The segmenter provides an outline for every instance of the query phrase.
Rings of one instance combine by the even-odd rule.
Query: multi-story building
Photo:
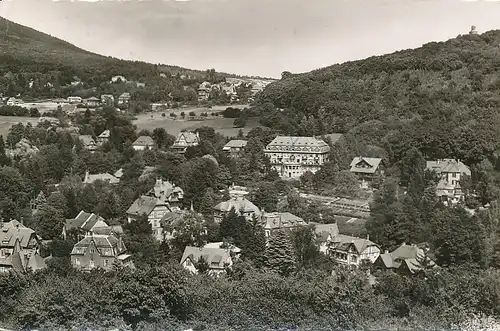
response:
[[[157,178],[155,185],[150,191],[146,193],[146,196],[155,197],[167,203],[171,211],[178,211],[182,208],[182,204],[184,192],[180,187],[175,185],[168,181],[164,181],[160,178]]]
[[[82,103],[82,98],[78,96],[71,96],[67,98],[67,101],[71,104],[75,104]]]
[[[365,260],[374,263],[380,255],[380,247],[372,241],[370,241],[368,236],[365,238],[352,237],[347,235],[339,234],[338,227],[336,223],[332,224],[315,224],[315,232],[320,242],[320,251],[330,255],[334,258],[337,263],[352,266],[358,266]]]
[[[200,140],[199,135],[197,132],[180,132],[177,137],[172,147],[173,149],[182,154],[185,153],[186,149],[191,146],[196,146],[198,145]]]
[[[282,136],[278,136],[270,143],[266,147],[264,151],[269,158],[272,166],[279,174],[283,178],[297,178],[309,171],[313,173],[317,172],[326,161],[327,163],[330,150],[329,145],[323,141],[314,137],[304,137]]]
[[[280,212],[274,212],[270,213],[263,213],[262,218],[262,222],[265,233],[266,239],[273,235],[274,232],[281,230],[288,232],[293,230],[301,226],[307,225],[307,223],[301,218],[288,212],[278,213]]]
[[[76,244],[75,244],[71,253],[71,262],[73,267],[82,271],[89,271],[96,268],[101,268],[107,271],[112,270],[115,265],[134,268],[133,263],[131,259],[131,255],[126,253],[127,250],[121,238],[117,238],[111,235],[91,235],[84,238]]]
[[[362,157],[360,156],[353,159],[350,165],[350,172],[356,174],[360,183],[360,188],[368,188],[371,184],[375,176],[383,173],[382,164],[382,158],[376,158]]]
[[[464,193],[462,190],[460,183],[464,176],[471,176],[471,171],[466,165],[459,160],[449,159],[442,159],[435,161],[427,161],[426,170],[433,171],[441,178],[437,185],[436,195],[443,201],[447,203],[455,204],[464,200]]]
[[[45,268],[45,264],[44,260],[39,254],[41,238],[36,235],[35,231],[25,226],[16,220],[12,220],[9,222],[4,222],[0,219],[0,273],[12,272],[25,272],[30,270],[33,271]]]

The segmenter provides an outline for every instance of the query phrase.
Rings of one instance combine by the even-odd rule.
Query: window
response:
[[[76,258],[75,260],[75,264],[78,266],[80,266],[80,258]]]
[[[105,267],[109,265],[109,260],[108,259],[104,259],[103,262],[103,266],[105,266]]]
[[[187,259],[186,262],[186,266],[191,267],[192,265],[192,263],[190,259]]]
[[[94,268],[95,267],[95,263],[94,260],[90,260],[89,262],[89,266],[90,268]]]

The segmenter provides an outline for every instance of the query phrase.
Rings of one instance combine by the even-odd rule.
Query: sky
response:
[[[389,53],[398,50],[418,47],[430,41],[443,41],[469,32],[471,25],[475,25],[479,33],[500,28],[500,0],[257,0],[32,0],[2,0],[0,4],[0,16],[68,41],[86,50],[119,58],[174,65],[203,70],[210,68],[229,73],[279,78],[283,71],[299,73],[338,63]]]

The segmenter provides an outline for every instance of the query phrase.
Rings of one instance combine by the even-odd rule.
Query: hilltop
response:
[[[500,105],[500,31],[491,31],[478,35],[462,35],[444,42],[430,42],[419,48],[400,51],[394,53],[336,65],[301,74],[283,73],[282,79],[268,86],[260,96],[256,103],[263,113],[261,123],[289,134],[313,135],[336,132],[346,133],[346,138],[351,154],[378,154],[392,161],[399,160],[405,151],[414,146],[428,157],[457,157],[474,164],[491,155],[500,147],[500,119],[497,111]]]
[[[106,86],[112,76],[123,76],[129,81],[146,83],[146,89],[140,92],[136,99],[140,101],[158,102],[162,101],[197,102],[196,90],[199,84],[204,81],[209,81],[213,83],[224,81],[226,77],[237,77],[239,76],[216,72],[212,69],[203,71],[162,64],[153,64],[137,61],[128,61],[100,55],[81,49],[70,43],[0,17],[0,93],[9,96],[20,94],[24,97],[32,98],[55,97],[66,97],[72,94],[82,95],[86,97],[101,93],[111,93],[118,94],[124,91],[136,92],[122,86]],[[70,84],[78,81],[82,83],[78,86]]]

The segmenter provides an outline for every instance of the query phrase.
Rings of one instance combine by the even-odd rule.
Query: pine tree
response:
[[[288,276],[294,271],[295,267],[295,258],[294,253],[291,242],[286,233],[282,230],[278,230],[277,232],[272,235],[269,241],[269,244],[265,252],[265,257],[266,265],[269,269],[279,273],[284,276]]]
[[[258,268],[263,267],[265,262],[266,242],[265,233],[263,228],[255,216],[252,222],[247,222],[245,229],[245,232],[243,236],[242,247],[241,245],[243,259],[250,261]]]

